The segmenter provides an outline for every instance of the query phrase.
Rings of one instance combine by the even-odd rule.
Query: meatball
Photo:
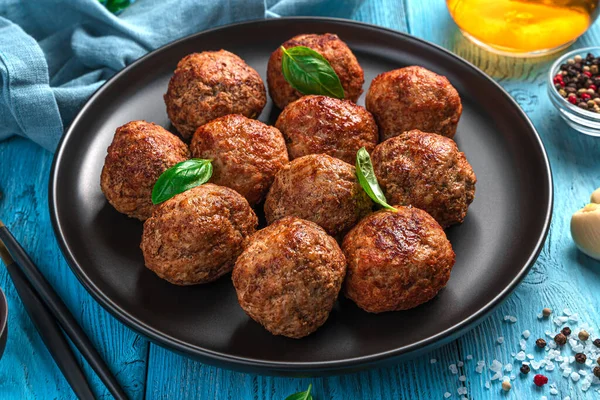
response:
[[[375,174],[383,190],[387,200],[392,204],[409,205],[423,209],[433,216],[442,227],[462,222],[466,215],[468,207],[474,199],[476,177],[464,154],[460,152],[454,140],[435,134],[422,132],[418,130],[412,130],[399,136],[387,140],[376,147],[371,156]]]
[[[322,55],[330,64],[338,76],[343,87],[346,99],[356,102],[361,94],[364,81],[364,73],[352,51],[347,46],[336,34],[303,34],[294,37],[282,44],[285,49],[297,46],[303,46],[313,49]],[[292,88],[283,76],[282,69],[282,51],[279,46],[272,54],[269,60],[267,68],[267,78],[269,93],[275,105],[281,109],[285,108],[288,104],[301,97],[302,93]]]
[[[318,154],[323,153],[340,159],[354,165],[357,151],[363,146],[371,152],[378,142],[378,129],[373,117],[366,109],[347,100],[341,100],[325,96],[310,96],[303,97],[287,106],[280,115],[275,126],[284,134],[291,159],[311,154]]]
[[[240,115],[228,115],[212,121],[200,127],[195,133],[190,147],[193,157],[211,159],[213,167],[212,183],[229,187],[235,190],[246,198],[252,207],[264,199],[274,179],[275,175],[288,161],[288,156],[283,136],[278,130],[259,121],[250,119]]]
[[[108,149],[101,175],[101,188],[109,203],[118,211],[129,216],[143,221],[150,217],[154,208],[151,198],[152,190],[156,181],[163,172],[174,165],[189,158],[188,146],[177,137],[158,125],[144,121],[132,121],[118,128],[111,144]]]
[[[305,156],[294,160],[281,169],[277,174],[265,202],[264,208],[266,220],[269,224],[286,216],[293,216],[311,221],[319,225],[328,233],[333,236],[345,233],[367,214],[371,212],[372,202],[360,185],[357,179],[354,166],[332,157],[324,154]]]
[[[247,314],[273,334],[296,338],[304,337],[317,330],[327,319],[338,296],[346,271],[345,258],[335,239],[327,235],[324,230],[314,223],[293,217],[286,217],[259,231],[251,237],[248,245],[236,262],[232,276],[239,303]]]
[[[344,239],[342,247],[347,260],[347,276],[344,287],[345,294],[366,312],[376,313],[411,309],[430,300],[446,285],[455,261],[455,256],[452,247],[440,225],[423,210],[411,207],[397,206],[398,212],[382,210],[368,216],[352,229]]]
[[[141,246],[146,266],[160,277],[174,284],[181,285],[190,285],[210,282],[231,271],[237,258],[245,246],[249,238],[255,231],[258,221],[256,216],[246,200],[234,190],[212,184],[204,184],[179,194],[161,204],[144,224]]]
[[[439,134],[453,139],[462,111],[462,104],[458,93],[446,78],[424,68],[416,66],[412,66],[383,73],[374,78],[366,96],[366,107],[374,116],[380,130],[380,135],[382,140],[397,136],[408,130],[415,129]]]
[[[198,127],[216,118],[229,114],[238,113],[250,118],[255,118],[260,114],[266,103],[266,93],[263,81],[257,72],[236,55],[224,50],[189,54],[180,61],[169,83],[167,92],[164,97],[169,118],[184,139],[189,139]]]

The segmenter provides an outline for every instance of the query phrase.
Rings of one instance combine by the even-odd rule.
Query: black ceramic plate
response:
[[[549,226],[552,204],[551,172],[541,140],[529,120],[507,93],[475,67],[441,48],[396,31],[344,20],[296,18],[255,21],[211,30],[180,40],[155,51],[123,70],[96,92],[81,111],[64,137],[55,156],[50,185],[50,206],[55,232],[66,259],[77,277],[98,302],[128,326],[158,343],[206,362],[232,368],[272,374],[319,374],[349,371],[417,354],[453,339],[478,322],[505,298],[523,278],[539,253]],[[143,224],[116,212],[106,201],[100,189],[100,174],[107,148],[117,127],[131,120],[144,119],[171,129],[162,96],[179,59],[190,53],[224,48],[239,55],[265,78],[267,61],[272,51],[295,34],[336,32],[353,50],[365,72],[365,93],[373,78],[379,73],[408,65],[420,65],[448,77],[461,96],[464,109],[456,137],[460,149],[465,152],[478,177],[476,196],[464,223],[446,231],[458,258],[447,287],[431,302],[409,311],[373,315],[362,311],[347,299],[341,298],[324,326],[307,338],[296,340],[273,336],[247,317],[239,306],[229,275],[209,285],[178,287],[165,282],[145,268],[139,245]],[[273,124],[279,111],[269,102],[259,119]]]

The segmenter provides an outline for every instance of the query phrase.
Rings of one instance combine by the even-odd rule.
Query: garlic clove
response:
[[[598,188],[591,194],[591,198],[590,202],[593,203],[600,204],[600,188]]]
[[[600,204],[592,203],[574,213],[571,220],[571,234],[575,243],[580,250],[587,255],[595,259],[600,260]]]

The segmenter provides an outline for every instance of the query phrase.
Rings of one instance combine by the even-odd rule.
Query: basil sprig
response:
[[[282,71],[285,78],[292,87],[305,95],[313,94],[316,95],[323,95],[340,99],[344,99],[344,90],[338,76],[327,60],[320,54],[316,51],[304,46],[297,46],[286,49],[281,45],[282,53]]]
[[[356,173],[360,184],[371,199],[376,203],[392,211],[397,212],[397,209],[389,205],[381,188],[379,185],[376,177],[374,171],[370,156],[364,146],[357,152],[356,161]]]
[[[204,184],[210,179],[213,170],[211,160],[194,158],[189,160],[184,161],[177,164],[163,172],[154,185],[152,193],[152,200],[153,204],[158,204],[163,202],[178,194],[197,186]]]
[[[313,397],[310,393],[312,388],[312,384],[309,384],[308,389],[305,391],[296,393],[291,395],[285,398],[287,399],[284,400],[313,400]]]

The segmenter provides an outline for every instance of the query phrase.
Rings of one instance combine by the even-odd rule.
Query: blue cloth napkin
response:
[[[115,73],[146,53],[178,38],[216,26],[244,20],[293,15],[314,15],[350,17],[363,0],[138,0],[116,17],[96,0],[0,0],[0,140],[16,135],[27,137],[50,151],[54,151],[63,132],[90,95]]]

